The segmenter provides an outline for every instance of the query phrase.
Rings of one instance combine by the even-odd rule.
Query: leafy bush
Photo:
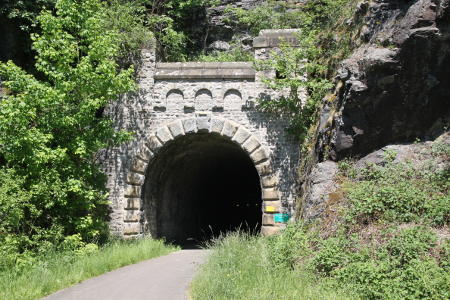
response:
[[[426,222],[436,225],[449,224],[450,220],[449,170],[435,171],[425,166],[419,169],[411,164],[405,163],[397,164],[391,163],[385,166],[372,166],[362,171],[361,178],[347,186],[350,209],[347,214],[347,219],[353,222],[367,223],[376,220],[386,220],[392,222]]]
[[[239,47],[234,47],[232,50],[224,52],[220,51],[215,51],[211,53],[207,54],[200,55],[194,59],[195,61],[206,62],[250,62],[254,60],[253,53],[248,52]]]
[[[134,88],[133,68],[121,70],[117,63],[121,53],[121,36],[116,28],[105,29],[107,14],[106,4],[99,0],[58,0],[56,4],[55,13],[45,10],[37,19],[42,32],[33,36],[33,47],[36,52],[36,66],[39,76],[30,75],[12,63],[0,63],[0,75],[4,85],[10,91],[9,95],[0,99],[0,153],[1,175],[0,186],[1,194],[0,219],[2,246],[2,268],[17,260],[14,255],[43,252],[58,246],[75,235],[81,237],[83,243],[104,240],[108,233],[107,223],[105,177],[98,167],[96,156],[99,150],[126,140],[129,135],[124,132],[116,132],[111,125],[111,121],[99,113],[106,104]]]
[[[273,266],[279,268],[293,268],[295,265],[299,257],[303,256],[307,256],[312,252],[309,248],[309,243],[312,238],[312,234],[303,228],[302,223],[292,223],[287,226],[282,235],[277,235],[273,236],[268,239],[269,243],[268,242],[270,253],[270,260]]]

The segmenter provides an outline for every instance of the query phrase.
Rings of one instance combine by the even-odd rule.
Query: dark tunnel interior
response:
[[[258,174],[251,159],[240,147],[231,141],[217,134],[205,133],[198,133],[184,136],[176,139],[163,147],[154,158],[148,168],[144,190],[144,208],[150,233],[159,238],[164,238],[169,242],[182,245],[192,243],[200,243],[225,232],[240,229],[259,233],[262,218],[261,197],[261,188]]]

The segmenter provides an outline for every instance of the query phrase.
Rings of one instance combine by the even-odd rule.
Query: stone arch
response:
[[[145,221],[143,218],[143,206],[142,193],[148,166],[157,153],[163,146],[181,136],[196,133],[212,133],[217,134],[228,139],[240,147],[249,157],[253,162],[259,176],[261,187],[261,195],[263,211],[261,223],[261,234],[268,235],[278,232],[280,225],[274,222],[274,214],[281,212],[281,203],[277,187],[278,181],[274,175],[270,158],[268,151],[254,135],[246,128],[233,121],[220,118],[211,117],[198,117],[175,120],[159,128],[144,141],[140,143],[126,177],[126,188],[124,194],[125,199],[124,208],[124,225],[123,234],[126,236],[137,236],[145,233]]]
[[[195,94],[195,101],[194,99],[195,110],[204,111],[212,109],[213,105],[213,98],[212,94],[210,90],[205,88],[200,88]]]

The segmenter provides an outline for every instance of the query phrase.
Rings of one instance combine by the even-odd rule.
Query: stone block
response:
[[[170,132],[169,128],[168,128],[165,126],[157,130],[156,135],[159,140],[164,144],[173,139],[173,138]]]
[[[138,186],[128,185],[125,191],[125,197],[128,198],[140,198],[141,194],[141,186]]]
[[[185,133],[187,134],[189,133],[193,133],[197,132],[197,126],[196,119],[192,118],[188,119],[185,119],[182,121]]]
[[[279,181],[278,177],[277,177],[273,175],[272,176],[268,175],[270,176],[265,176],[261,178],[262,186],[265,187],[274,187],[278,185]]]
[[[159,150],[158,149],[162,147],[162,143],[159,141],[157,137],[152,135],[148,140],[147,143],[148,148],[154,153],[155,153]]]
[[[272,174],[273,170],[271,165],[269,161],[263,163],[261,163],[256,166],[256,168],[260,176],[263,176]]]
[[[145,176],[141,174],[134,172],[128,172],[126,180],[127,183],[133,185],[141,185],[143,184],[145,180]]]
[[[249,153],[251,153],[259,147],[261,146],[260,142],[254,137],[252,136],[243,144],[243,148]]]
[[[127,198],[126,200],[126,204],[125,209],[128,210],[140,210],[141,208],[141,199],[139,198]]]
[[[277,213],[281,212],[281,202],[277,200],[275,201],[263,201],[264,211],[266,213]]]
[[[131,171],[133,171],[141,174],[145,174],[148,163],[147,162],[142,160],[137,157],[133,160],[131,167]]]
[[[274,188],[263,188],[262,191],[262,199],[265,200],[277,200],[279,199],[279,195],[277,190]]]
[[[173,137],[175,138],[177,137],[185,134],[184,131],[182,123],[180,120],[176,120],[178,121],[170,122],[172,123],[168,124],[168,127]]]
[[[234,136],[233,136],[232,140],[242,145],[250,136],[251,135],[249,131],[245,128],[242,126],[241,125]]]
[[[211,121],[211,132],[220,133],[221,133],[225,122],[223,119],[213,118]]]
[[[141,218],[141,211],[139,210],[127,210],[125,213],[124,222],[139,222]]]
[[[137,153],[138,157],[143,160],[148,162],[154,155],[153,154],[149,148],[144,144],[143,144],[139,146],[139,149]]]
[[[262,225],[268,225],[272,226],[275,225],[274,219],[274,215],[272,214],[265,214],[267,213],[263,214],[262,221]]]
[[[257,37],[253,39],[253,48],[265,48],[269,46],[269,44],[266,39],[265,37]]]
[[[277,226],[262,226],[261,229],[261,234],[264,236],[269,236],[277,234],[281,231],[281,228]]]
[[[225,121],[221,134],[230,138],[232,138],[238,129],[239,125],[237,123],[230,121],[226,120],[228,121]]]
[[[209,132],[210,130],[210,126],[211,126],[210,122],[210,118],[208,117],[200,117],[196,119],[197,125],[197,130],[200,132]]]
[[[258,150],[254,151],[251,155],[251,157],[255,164],[256,165],[269,159],[269,157],[266,152],[264,148],[260,147]]]
[[[125,235],[136,235],[141,233],[142,231],[142,227],[140,223],[138,222],[129,222],[131,223],[126,223],[124,224],[123,233]]]

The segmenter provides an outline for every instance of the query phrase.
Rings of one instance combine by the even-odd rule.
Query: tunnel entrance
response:
[[[253,162],[246,153],[235,143],[218,134],[210,133],[197,133],[183,136],[171,141],[162,148],[149,165],[143,191],[144,199],[144,210],[148,224],[148,229],[153,236],[178,244],[197,243],[207,240],[224,232],[240,229],[259,232],[262,219],[262,210],[261,189],[259,177]]]

